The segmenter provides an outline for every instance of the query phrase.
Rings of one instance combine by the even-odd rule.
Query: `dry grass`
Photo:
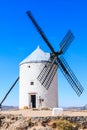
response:
[[[65,120],[62,120],[58,119],[54,121],[52,123],[52,120],[49,124],[53,129],[58,130],[74,130],[77,126],[77,124],[71,123],[69,121]]]

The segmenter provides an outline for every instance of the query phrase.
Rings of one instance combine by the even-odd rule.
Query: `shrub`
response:
[[[58,120],[58,119],[54,121],[52,125],[53,128],[57,128],[59,130],[75,130],[76,125],[69,122],[70,121],[64,120]]]

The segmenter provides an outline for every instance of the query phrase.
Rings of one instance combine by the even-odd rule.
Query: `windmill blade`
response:
[[[59,67],[66,78],[74,90],[79,97],[82,93],[83,91],[84,90],[82,86],[78,80],[75,75],[72,71],[68,64],[65,60],[63,56],[57,59]]]
[[[8,95],[16,84],[18,82],[19,78],[20,77],[18,77],[11,87],[6,94],[3,99],[0,103],[0,109],[2,104],[4,102]]]
[[[48,77],[44,80],[43,85],[47,90],[49,88],[51,84],[56,73],[58,68],[58,65],[57,64],[53,64],[52,68],[51,69],[48,73],[46,77]]]
[[[60,51],[59,49],[60,54],[63,53],[65,53],[66,49],[67,50],[74,38],[74,37],[73,33],[69,30],[66,34],[62,41],[61,41],[59,45],[60,47]]]
[[[34,25],[41,36],[48,46],[53,53],[55,53],[55,52],[49,41],[45,35],[43,31],[36,21],[32,15],[30,11],[28,11],[26,12],[28,16],[31,20]]]
[[[47,62],[42,69],[42,70],[37,78],[41,83],[42,84],[45,78],[50,67],[50,62]]]
[[[43,70],[42,70],[37,79],[38,79],[43,86],[47,89],[49,88],[52,81],[57,71],[58,65],[57,64],[53,64],[49,63],[48,67],[44,66]]]
[[[49,88],[52,81],[54,77],[57,70],[58,66],[55,61],[56,61],[57,57],[54,57],[53,62],[52,60],[52,64],[51,62],[47,62],[39,75],[37,79],[38,79],[43,86],[47,89]]]

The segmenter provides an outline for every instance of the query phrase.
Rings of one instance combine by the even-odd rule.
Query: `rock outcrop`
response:
[[[81,128],[82,130],[87,128],[87,117],[79,117],[81,116],[75,117],[62,116],[56,117],[25,117],[20,114],[19,115],[5,114],[0,114],[0,130],[56,130],[56,127],[58,127],[57,125],[59,124],[54,121],[56,121],[61,120],[62,124],[65,123],[63,121],[65,120],[69,122],[67,127],[69,127],[69,124],[72,128],[71,130],[77,130]],[[67,125],[67,123],[63,124],[66,125]],[[70,130],[71,129],[68,129],[66,130]],[[62,128],[61,130],[63,130]],[[67,129],[63,129],[65,130]]]

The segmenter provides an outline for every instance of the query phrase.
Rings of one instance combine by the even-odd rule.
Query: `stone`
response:
[[[59,116],[63,114],[63,108],[53,108],[52,111],[52,116]]]

